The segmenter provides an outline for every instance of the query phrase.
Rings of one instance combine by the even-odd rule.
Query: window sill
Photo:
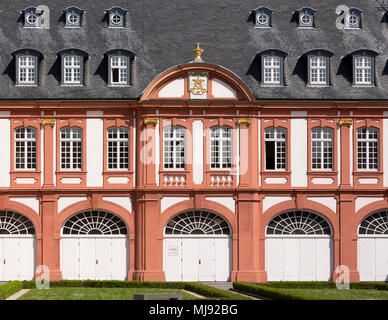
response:
[[[365,171],[360,170],[358,171],[354,171],[351,173],[355,176],[382,176],[384,172],[376,170],[375,171],[366,169]]]
[[[371,88],[376,87],[375,85],[371,84],[353,84],[352,87],[355,88]]]
[[[62,84],[59,86],[64,87],[85,87],[85,85],[81,84]]]
[[[68,175],[81,174],[85,174],[88,172],[86,171],[78,170],[70,171],[66,171],[62,170],[64,171],[57,171],[54,173],[61,175],[61,174],[64,175]]]
[[[264,88],[279,87],[284,87],[284,85],[280,84],[275,84],[277,83],[271,84],[267,83],[269,84],[260,84],[260,87]]]
[[[323,88],[330,87],[330,85],[324,84],[307,84],[307,87],[312,88]]]
[[[38,87],[38,85],[36,84],[26,84],[20,83],[15,85],[18,87]]]
[[[41,174],[41,171],[37,171],[36,169],[34,170],[13,170],[9,172],[12,174]]]
[[[127,88],[132,86],[129,84],[108,84],[109,89],[110,88],[116,88],[114,87],[119,88],[121,87],[122,88]]]

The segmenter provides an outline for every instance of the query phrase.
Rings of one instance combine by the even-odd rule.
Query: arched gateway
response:
[[[31,221],[25,216],[13,211],[7,210],[2,210],[0,213],[0,281],[23,280],[32,280],[34,276],[36,248],[35,229]]]
[[[283,212],[275,217],[268,223],[266,230],[266,268],[268,275],[268,281],[327,281],[331,279],[333,268],[333,243],[332,232],[329,224],[325,219],[311,211],[301,210]]]
[[[164,235],[164,269],[166,277],[166,281],[229,281],[232,268],[232,247],[231,228],[225,219],[218,214],[205,210],[189,210],[180,213],[171,218],[166,225]]]
[[[126,280],[128,271],[129,261],[129,245],[128,230],[124,221],[120,218],[112,213],[101,210],[87,210],[78,213],[67,219],[62,228],[61,241],[61,268],[64,279],[93,280]]]

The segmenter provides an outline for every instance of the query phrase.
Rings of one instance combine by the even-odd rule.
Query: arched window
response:
[[[76,214],[68,219],[64,224],[62,232],[65,235],[108,235],[129,234],[125,223],[122,219],[115,215],[109,212],[100,210],[86,210]]]
[[[312,156],[312,169],[324,170],[327,169],[333,169],[333,129],[329,128],[324,128],[318,127],[311,130],[312,138],[311,142],[312,144],[311,148]]]
[[[331,229],[328,223],[325,219],[314,213],[309,211],[301,211],[298,210],[294,211],[288,211],[274,217],[268,224],[266,230],[266,235],[331,235]]]
[[[108,158],[107,159],[108,169],[112,170],[119,169],[127,170],[129,167],[129,130],[124,127],[114,127],[107,130],[107,142],[108,146],[107,147],[108,152],[107,153]]]
[[[214,213],[204,210],[187,210],[189,211],[184,211],[170,219],[166,226],[165,231],[165,235],[229,235],[231,232],[228,224],[225,219],[218,215]]]
[[[163,150],[164,169],[185,169],[185,128],[178,126],[168,126],[163,129],[164,152]]]
[[[61,155],[61,169],[66,170],[82,170],[82,158],[83,160],[82,151],[82,129],[75,127],[65,127],[60,130]]]
[[[76,55],[67,55],[63,57],[64,64],[63,71],[64,75],[63,82],[66,84],[80,84],[81,82],[81,57]]]
[[[211,128],[210,143],[211,141],[211,169],[230,169],[232,166],[232,129],[228,127],[224,126],[225,127],[215,127]]]
[[[2,210],[0,213],[0,235],[10,235],[31,234],[35,234],[35,229],[31,221],[25,216],[13,211],[6,210]]]
[[[385,210],[380,210],[366,217],[360,224],[359,229],[358,231],[359,235],[388,235],[388,209],[383,209]]]
[[[299,20],[299,22],[298,26],[301,27],[314,27],[314,16],[316,11],[314,9],[306,7],[307,8],[302,8],[298,10]]]
[[[15,128],[15,170],[35,170],[36,168],[37,157],[36,150],[36,137],[37,139],[36,129],[31,127],[24,127],[20,128]]]
[[[271,127],[265,129],[265,166],[266,170],[286,170],[286,133],[287,135],[286,129],[278,127],[278,128]]]
[[[358,169],[363,170],[378,170],[379,160],[378,151],[379,153],[379,130],[376,128],[368,127],[364,127],[357,129],[357,163]]]

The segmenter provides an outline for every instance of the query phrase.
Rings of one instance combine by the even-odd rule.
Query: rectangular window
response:
[[[36,58],[33,56],[20,56],[19,58],[18,73],[18,82],[21,84],[35,84],[36,82]]]
[[[118,127],[120,128],[114,127],[116,128],[109,128],[107,133],[108,135],[108,159],[107,163],[108,165],[108,169],[113,170],[129,170],[129,129],[122,127]]]
[[[355,84],[372,84],[372,61],[371,57],[357,57],[354,59],[355,63]]]
[[[111,83],[114,84],[128,84],[128,57],[122,56],[114,56],[112,57],[111,58]]]
[[[265,131],[265,161],[266,159],[265,166],[266,170],[286,170],[286,130],[282,128],[266,128]]]
[[[80,84],[81,82],[81,57],[77,56],[65,56],[64,59],[64,83],[69,84]]]
[[[61,149],[61,169],[66,170],[82,170],[82,129],[74,127],[72,128],[66,127],[61,129],[60,133]]]
[[[312,128],[312,144],[311,148],[312,154],[312,169],[323,170],[329,170],[333,169],[333,129],[329,128]]]
[[[327,66],[326,57],[311,57],[310,60],[310,83],[313,84],[323,84],[323,85],[327,84]]]
[[[17,128],[15,131],[15,170],[36,170],[36,129],[27,127],[29,128]]]
[[[263,59],[264,64],[263,73],[263,78],[264,76],[263,82],[267,84],[280,84],[281,80],[280,76],[280,59],[282,58],[275,56],[267,56],[269,57],[264,57],[264,61]]]
[[[210,138],[211,144],[211,169],[230,169],[232,166],[232,130],[227,127],[217,127],[211,129],[211,134]]]
[[[379,150],[378,144],[379,136],[378,138],[379,133],[378,129],[372,128],[364,128],[357,129],[357,161],[358,169],[365,170],[378,170],[378,148]]]
[[[164,146],[163,158],[164,162],[164,169],[185,169],[185,128],[181,127],[166,127],[163,134]]]

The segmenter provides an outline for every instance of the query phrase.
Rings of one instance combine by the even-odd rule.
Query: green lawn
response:
[[[341,290],[335,289],[283,289],[277,289],[282,292],[291,294],[302,295],[307,298],[325,300],[388,300],[388,291],[382,290],[360,289]]]
[[[147,288],[92,288],[70,287],[55,287],[48,289],[32,289],[18,299],[19,300],[133,300],[133,294],[154,293],[178,293],[182,294],[182,299],[188,300],[199,299],[178,289],[169,289]]]

